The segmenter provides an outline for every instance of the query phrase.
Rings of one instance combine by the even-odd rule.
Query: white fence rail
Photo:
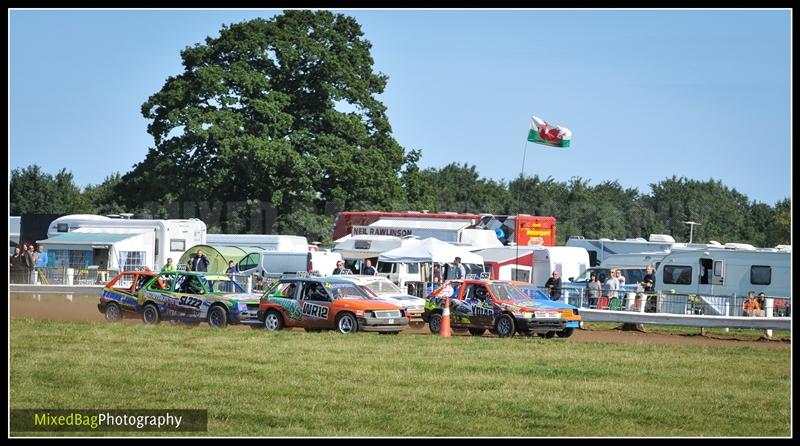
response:
[[[623,311],[588,309],[581,309],[580,313],[585,322],[605,322],[671,325],[711,328],[715,327],[728,328],[741,328],[787,330],[791,330],[791,317],[754,317],[699,315],[686,315],[662,313],[640,313]]]

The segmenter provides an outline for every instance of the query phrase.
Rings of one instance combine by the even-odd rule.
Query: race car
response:
[[[580,316],[577,308],[566,304],[530,297],[510,281],[466,279],[447,281],[427,298],[423,318],[429,325],[431,332],[438,333],[441,327],[442,315],[446,298],[449,302],[451,325],[455,329],[467,329],[472,335],[479,336],[484,334],[487,329],[501,337],[510,337],[517,333],[529,336],[534,333],[546,338],[571,336],[574,329],[580,327]]]
[[[285,327],[301,327],[309,331],[316,331],[334,329],[344,334],[365,331],[396,334],[408,326],[409,320],[402,308],[387,302],[375,299],[374,295],[358,286],[351,281],[337,276],[323,277],[283,277],[273,284],[262,296],[257,318],[264,323],[265,328],[271,331],[281,330]]]
[[[98,304],[98,310],[105,315],[106,320],[110,322],[116,322],[121,320],[125,317],[138,317],[140,312],[137,296],[138,291],[151,279],[158,274],[152,271],[130,271],[120,273],[106,284],[101,292],[100,301]]]
[[[260,294],[247,294],[236,282],[226,275],[181,271],[169,271],[160,273],[151,278],[138,292],[139,311],[145,324],[157,324],[164,320],[176,321],[192,324],[198,324],[206,320],[211,327],[223,328],[230,324],[248,324],[256,328],[262,323],[256,317]]]
[[[422,327],[425,323],[422,319],[422,314],[424,310],[425,299],[420,298],[403,292],[400,288],[387,278],[382,276],[366,275],[345,275],[340,278],[352,281],[352,282],[374,294],[374,298],[388,302],[404,309],[409,319],[409,326],[417,328]]]

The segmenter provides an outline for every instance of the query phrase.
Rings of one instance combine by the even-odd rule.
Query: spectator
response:
[[[21,275],[23,274],[24,268],[24,263],[23,258],[21,252],[21,248],[16,246],[14,255],[10,257],[11,279],[11,283],[21,283],[22,281]]]
[[[336,267],[331,274],[336,275],[343,274],[346,269],[344,266],[344,261],[339,260],[341,261],[337,261]]]
[[[619,289],[619,282],[617,278],[618,271],[611,269],[609,275],[609,276],[604,286],[604,289],[607,290],[607,296],[609,301],[614,298],[618,296],[617,290]]]
[[[602,286],[597,277],[596,273],[592,272],[590,275],[590,279],[586,286],[587,288],[587,296],[590,308],[596,308],[601,293],[600,291]]]
[[[547,280],[544,287],[548,288],[551,300],[559,300],[561,291],[562,283],[558,271],[552,271],[552,277]]]
[[[756,300],[757,300],[759,307],[760,314],[757,315],[762,317],[766,316],[766,312],[767,306],[765,293],[764,292],[760,292]]]
[[[442,282],[442,275],[440,267],[438,264],[434,264],[433,275],[433,283],[438,284]]]
[[[170,258],[168,258],[166,264],[162,267],[161,271],[163,272],[168,271],[175,271],[176,269],[174,262],[173,264],[173,260],[170,256]]]
[[[196,257],[196,254],[190,254],[188,259],[187,262],[187,271],[193,271],[194,266]]]
[[[23,259],[24,273],[23,283],[30,284],[33,270],[35,265],[35,262],[33,252],[33,246],[31,245],[24,244],[23,249],[21,253]]]
[[[204,272],[208,272],[209,261],[205,254],[202,250],[198,250],[194,260],[193,267],[193,271]]]
[[[43,268],[47,266],[48,262],[48,255],[43,246],[45,245],[39,244],[37,248],[38,249],[35,264],[36,268]]]
[[[650,292],[654,291],[655,276],[653,266],[648,264],[646,268],[646,273],[641,283],[644,292]]]
[[[760,312],[760,307],[758,302],[755,298],[755,291],[748,291],[747,299],[743,302],[743,308],[744,316],[756,316],[761,315],[756,312]]]
[[[618,270],[617,272],[617,276],[619,283],[620,287],[624,286],[626,281],[624,275],[622,275],[622,272]]]
[[[373,267],[370,259],[365,260],[365,267],[363,271],[364,276],[365,275],[375,275],[376,271],[374,267]]]
[[[237,268],[233,260],[229,260],[228,265],[228,267],[225,273],[230,275],[238,272]]]
[[[466,271],[465,267],[461,263],[461,257],[455,257],[452,270],[450,272],[450,279],[464,279],[466,275]]]

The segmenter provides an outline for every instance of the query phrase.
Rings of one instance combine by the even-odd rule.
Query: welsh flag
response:
[[[528,141],[554,147],[560,147],[564,148],[570,146],[571,135],[571,131],[564,127],[551,125],[536,116],[532,116],[528,137]]]

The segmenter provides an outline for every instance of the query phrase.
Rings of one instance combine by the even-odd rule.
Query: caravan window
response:
[[[419,272],[419,264],[417,263],[406,263],[406,272],[409,274],[418,274]]]
[[[58,223],[57,226],[57,232],[68,232],[68,224],[66,223]]]
[[[186,241],[183,239],[171,239],[170,242],[170,251],[178,251],[183,252],[187,249],[185,247]]]
[[[382,273],[393,273],[392,268],[394,264],[395,263],[379,262],[377,268],[377,272]]]
[[[771,266],[766,266],[752,265],[751,268],[750,282],[754,285],[770,285],[771,281]]]
[[[692,283],[692,270],[691,266],[673,266],[665,266],[663,270],[663,282],[666,284],[675,284],[688,285]]]

